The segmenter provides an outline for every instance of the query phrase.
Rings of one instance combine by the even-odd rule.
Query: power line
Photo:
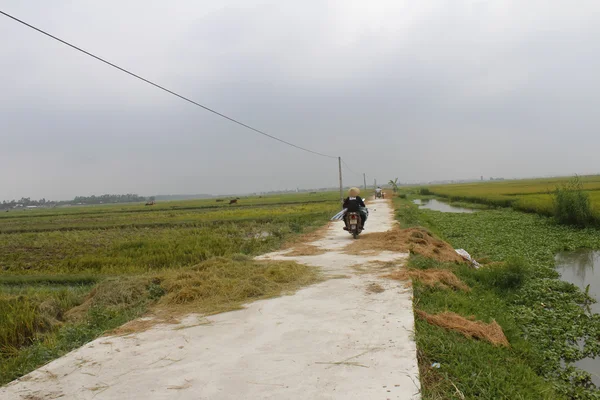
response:
[[[252,127],[233,118],[227,116],[219,112],[192,100],[175,92],[142,77],[130,71],[78,47],[49,33],[15,17],[1,10],[0,13],[1,14],[32,29],[57,41],[108,65],[138,79],[153,86],[179,98],[204,109],[205,110],[253,131],[272,139],[304,151],[324,157],[333,158],[337,158],[337,157],[314,151],[294,144]]]
[[[362,176],[362,174],[360,174],[351,169],[345,162],[342,157],[342,159],[341,160],[344,166],[351,172],[357,175]]]

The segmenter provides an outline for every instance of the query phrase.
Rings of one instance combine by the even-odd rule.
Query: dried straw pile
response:
[[[439,326],[446,329],[458,332],[469,338],[474,338],[487,341],[495,345],[510,347],[509,343],[500,326],[493,320],[490,324],[479,321],[473,321],[452,312],[445,312],[433,315],[420,310],[416,311],[418,317],[433,325]]]
[[[405,229],[395,229],[385,232],[368,233],[361,236],[358,240],[354,241],[343,250],[349,254],[361,255],[367,253],[374,253],[383,251],[402,252],[409,252],[417,254],[443,262],[465,262],[449,244],[435,237],[427,230],[420,227]]]
[[[425,285],[431,287],[437,287],[445,289],[451,288],[467,292],[471,289],[452,272],[448,270],[440,269],[415,270],[413,269],[409,270],[403,269],[394,272],[386,276],[386,277],[397,280],[404,281],[411,279],[416,279]]]

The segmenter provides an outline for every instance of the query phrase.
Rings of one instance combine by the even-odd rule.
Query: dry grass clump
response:
[[[322,254],[327,251],[312,244],[314,242],[324,238],[330,225],[330,224],[327,225],[315,230],[292,238],[285,243],[282,248],[285,250],[292,249],[292,251],[285,254],[285,256],[293,257],[302,256],[309,256]]]
[[[152,313],[152,317],[140,318],[132,320],[117,328],[107,332],[107,335],[115,336],[124,336],[145,331],[159,324],[176,324],[180,323],[179,316],[175,313],[160,309],[154,309]]]
[[[318,280],[318,272],[315,268],[289,261],[235,261],[225,258],[215,258],[201,263],[188,270],[167,272],[158,277],[161,286],[165,291],[165,295],[161,299],[158,305],[192,305],[195,310],[201,312],[218,312],[238,308],[247,300],[271,297],[296,289],[301,286],[312,283]]]
[[[316,282],[320,277],[317,269],[290,261],[256,261],[243,257],[238,256],[231,258],[220,257],[207,260],[191,268],[166,271],[158,274],[110,279],[105,280],[93,289],[82,304],[68,311],[66,317],[70,319],[81,319],[94,307],[101,307],[107,309],[122,309],[149,306],[155,318],[150,321],[134,323],[125,330],[130,331],[133,326],[143,330],[157,323],[172,322],[173,315],[189,312],[195,312],[209,314],[238,309],[245,303],[253,300],[277,296],[297,289],[302,286]]]
[[[367,293],[381,293],[385,291],[385,289],[380,285],[376,283],[370,283],[366,288]]]
[[[395,271],[387,275],[388,278],[404,281],[411,279],[417,279],[423,284],[430,287],[437,287],[445,289],[449,289],[450,288],[467,292],[471,289],[451,271],[442,269],[426,269],[428,270],[405,269],[401,270]]]
[[[152,281],[151,276],[132,276],[128,277],[113,278],[103,281],[91,290],[81,305],[69,309],[65,314],[66,320],[79,320],[85,317],[89,310],[95,307],[100,307],[115,311],[142,305],[152,299],[148,292],[148,288]]]
[[[328,224],[312,231],[305,233],[300,235],[294,236],[287,240],[282,247],[284,249],[288,249],[297,247],[298,245],[302,245],[307,243],[311,243],[323,239],[326,235],[328,230],[332,223],[331,220]]]
[[[358,274],[375,274],[380,275],[384,273],[388,273],[397,270],[399,266],[401,266],[402,261],[386,261],[374,260],[364,264],[353,265],[351,268]]]
[[[292,251],[285,254],[285,256],[293,257],[302,256],[308,256],[324,254],[327,251],[312,244],[312,243],[322,239],[325,237],[330,226],[331,222],[330,221],[327,225],[301,235],[295,236],[288,240],[282,247],[285,250],[292,249]]]
[[[354,241],[345,248],[345,253],[360,255],[366,252],[378,252],[382,251],[403,252],[409,252],[444,262],[465,262],[449,244],[435,237],[426,229],[419,227],[403,229],[396,228],[386,232],[382,232],[368,233],[361,236],[359,240]]]
[[[308,243],[303,244],[299,244],[295,245],[291,251],[285,254],[286,257],[309,256],[324,254],[327,251],[323,249]]]
[[[416,311],[418,317],[433,325],[439,326],[446,329],[458,332],[469,338],[474,338],[487,341],[495,345],[510,347],[510,345],[499,324],[494,320],[490,323],[485,323],[481,321],[473,321],[452,312],[444,312],[433,315],[420,310]]]

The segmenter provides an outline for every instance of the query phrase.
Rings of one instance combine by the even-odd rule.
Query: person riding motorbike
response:
[[[376,198],[383,198],[383,195],[381,187],[377,187],[376,190]]]
[[[364,229],[364,225],[366,221],[368,216],[366,206],[363,200],[359,195],[360,193],[360,189],[354,187],[349,190],[348,197],[344,200],[343,204],[343,208],[347,209],[347,212],[358,212],[361,216],[361,229],[365,230]],[[343,230],[348,230],[348,223],[345,217],[344,219],[346,226]]]

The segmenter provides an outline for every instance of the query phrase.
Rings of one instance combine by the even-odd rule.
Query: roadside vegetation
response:
[[[600,226],[600,176],[587,176],[529,180],[507,181],[477,182],[464,184],[436,185],[418,189],[421,195],[435,195],[446,199],[451,202],[458,202],[477,203],[493,208],[500,207],[511,208],[520,211],[554,217],[561,223],[583,226],[593,225]]]
[[[322,193],[239,199],[237,206],[209,200],[162,203],[149,207],[142,205],[119,205],[13,212],[0,216],[0,384],[4,384],[149,311],[160,321],[168,321],[182,312],[214,313],[238,308],[245,302],[287,293],[319,279],[316,269],[291,262],[256,262],[251,257],[277,248],[298,234],[310,232],[324,224],[340,208],[336,194]]]
[[[424,399],[462,399],[467,398],[504,399],[599,399],[600,391],[592,384],[590,374],[576,368],[572,364],[581,358],[598,356],[600,352],[600,315],[591,313],[587,307],[593,300],[572,284],[561,281],[554,267],[556,252],[581,248],[600,249],[600,231],[592,228],[579,228],[558,224],[552,218],[515,211],[509,208],[482,210],[475,213],[445,213],[418,208],[411,200],[431,195],[437,188],[432,187],[431,192],[414,189],[404,190],[405,198],[394,198],[398,219],[403,227],[424,226],[456,248],[464,248],[484,266],[477,270],[465,264],[445,263],[412,254],[408,264],[409,271],[440,270],[453,272],[470,290],[428,285],[413,273],[414,303],[416,311],[416,336]],[[469,320],[487,323],[498,322],[508,340],[509,347],[493,345],[432,324],[418,315],[433,315],[451,311]],[[577,188],[566,187],[570,196]]]

